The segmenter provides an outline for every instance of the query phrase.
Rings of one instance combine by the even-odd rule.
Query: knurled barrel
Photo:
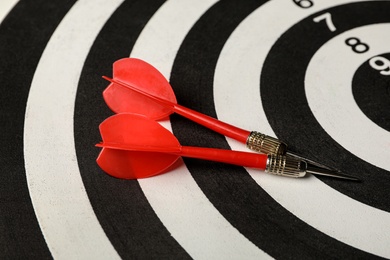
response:
[[[266,169],[265,171],[273,174],[278,175],[290,177],[301,177],[305,176],[307,166],[305,162],[295,158],[294,157],[278,155],[268,155],[268,159]]]
[[[277,139],[255,131],[252,131],[248,137],[247,140],[246,144],[248,148],[257,152],[261,153],[279,155],[279,154],[284,155],[286,154],[287,146],[287,145]]]

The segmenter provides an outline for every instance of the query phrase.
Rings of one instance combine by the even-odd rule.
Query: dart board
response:
[[[0,259],[222,259],[361,259],[390,258],[390,1],[314,0],[220,0],[131,0],[86,0],[48,1],[6,0],[0,2],[0,117],[1,121],[0,230]],[[101,141],[99,123],[114,114],[105,103],[101,94],[108,84],[101,76],[112,76],[112,63],[124,57],[140,58],[155,66],[170,82],[179,104],[244,129],[259,131],[282,140],[295,152],[359,178],[361,183],[314,176],[296,179],[271,175],[254,169],[195,159],[180,159],[175,168],[165,174],[138,180],[124,180],[111,177],[101,170],[95,161],[101,149],[94,146]],[[182,145],[208,147],[247,151],[243,145],[174,114],[160,122],[176,136]]]

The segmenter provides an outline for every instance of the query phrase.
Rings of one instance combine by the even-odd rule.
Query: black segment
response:
[[[0,212],[1,216],[0,229],[0,250],[2,259],[50,259],[51,255],[49,251],[36,218],[29,194],[24,166],[23,143],[24,119],[27,99],[32,79],[36,68],[43,51],[53,32],[75,1],[22,1],[17,4],[0,25],[0,120],[1,124],[0,147],[0,167],[2,171],[0,177]]]
[[[113,113],[109,110],[102,97],[102,91],[108,86],[108,82],[102,79],[101,75],[112,76],[112,63],[118,59],[128,57],[141,31],[151,17],[165,1],[140,0],[136,1],[125,1],[117,10],[107,22],[98,36],[91,49],[83,68],[77,92],[74,121],[75,141],[79,167],[89,198],[95,213],[109,239],[121,257],[127,259],[177,258],[182,259],[190,258],[166,229],[154,212],[144,195],[137,181],[121,180],[110,177],[99,168],[96,161],[100,149],[93,146],[101,140],[98,127],[101,122]]]
[[[366,116],[376,124],[386,130],[390,132],[390,53],[385,53],[373,57],[359,67],[354,76],[352,83],[352,89],[355,101]]]

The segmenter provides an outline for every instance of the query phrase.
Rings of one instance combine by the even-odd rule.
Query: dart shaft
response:
[[[173,108],[173,111],[182,116],[206,127],[225,136],[227,136],[240,142],[246,144],[248,148],[259,153],[279,155],[286,155],[287,145],[275,138],[266,135],[259,132],[253,131],[252,132],[239,128],[198,112],[182,106],[178,104],[172,104]]]
[[[264,154],[251,153],[236,151],[219,149],[187,146],[182,146],[181,152],[176,154],[181,156],[219,162],[225,163],[247,167],[255,168],[265,170],[267,166],[268,156]]]
[[[221,121],[209,116],[205,115],[201,113],[182,106],[177,104],[174,104],[173,108],[176,113],[190,120],[195,122],[223,135],[234,139],[242,143],[246,143],[247,140],[250,133],[249,131],[239,128]]]

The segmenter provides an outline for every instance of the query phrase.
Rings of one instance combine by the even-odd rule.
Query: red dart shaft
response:
[[[266,169],[268,157],[266,154],[261,154],[244,152],[211,148],[196,147],[188,146],[181,146],[181,152],[176,154],[181,156],[186,157],[201,159],[220,162],[225,163],[264,170]]]
[[[246,143],[247,140],[250,133],[249,131],[245,130],[223,122],[211,117],[190,109],[174,103],[173,108],[176,113],[208,128],[223,135],[234,139],[242,143]]]

